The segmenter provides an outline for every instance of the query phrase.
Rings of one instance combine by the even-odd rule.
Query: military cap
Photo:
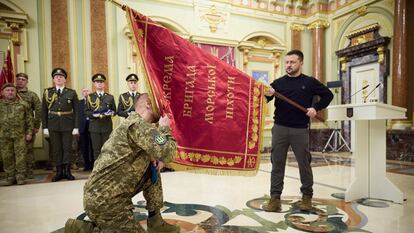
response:
[[[12,87],[16,89],[16,86],[12,83],[5,83],[1,88],[1,90],[3,90],[8,87]]]
[[[52,77],[53,79],[55,75],[61,75],[65,77],[65,79],[67,78],[67,74],[65,70],[61,68],[56,68],[52,70]]]
[[[98,73],[92,76],[92,80],[93,82],[98,81],[106,81],[106,77],[102,74],[100,73]]]
[[[138,81],[139,79],[137,75],[132,73],[133,74],[129,74],[126,78],[126,81]]]
[[[28,75],[25,73],[18,73],[17,75],[16,73],[16,78],[21,77],[28,79]]]

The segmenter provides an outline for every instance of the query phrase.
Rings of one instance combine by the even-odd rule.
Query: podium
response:
[[[403,203],[403,194],[386,176],[386,120],[391,119],[406,119],[406,109],[382,103],[356,103],[354,104],[336,105],[327,107],[328,117],[327,121],[343,121],[348,120],[352,121],[351,128],[351,142],[353,149],[353,153],[355,164],[355,176],[345,193],[345,201],[348,202],[362,198],[374,198],[388,200],[398,203]]]

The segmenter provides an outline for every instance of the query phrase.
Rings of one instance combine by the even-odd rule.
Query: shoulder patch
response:
[[[154,142],[159,145],[163,145],[167,142],[167,138],[164,136],[160,134],[155,134],[153,138],[154,138]]]

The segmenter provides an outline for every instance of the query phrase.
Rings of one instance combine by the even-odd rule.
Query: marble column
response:
[[[51,26],[52,42],[52,69],[58,67],[65,69],[68,75],[66,85],[67,87],[71,87],[71,83],[70,60],[69,32],[68,15],[68,0],[52,0],[51,3]],[[49,72],[45,72],[49,75],[51,74],[51,69]]]
[[[291,47],[292,51],[294,49],[301,50],[301,37],[302,32],[305,28],[305,26],[300,24],[291,24],[290,28],[291,30]]]
[[[107,79],[105,90],[108,91],[109,89],[109,79],[114,77],[108,77],[108,60],[107,41],[106,24],[105,5],[105,1],[99,0],[91,0],[90,5],[91,13],[90,11],[91,23],[91,48],[92,70],[92,75],[96,73],[101,73],[105,75]]]
[[[325,83],[324,70],[325,61],[324,51],[325,53],[324,45],[325,47],[325,42],[324,37],[325,39],[324,31],[329,25],[328,21],[322,20],[318,20],[308,25],[308,29],[312,31],[312,76],[319,80],[320,82]]]
[[[407,120],[399,120],[393,121],[392,128],[397,129],[403,129],[412,126],[413,120],[413,105],[412,107],[413,91],[412,83],[413,73],[412,62],[410,63],[413,59],[409,59],[414,52],[412,42],[414,34],[409,32],[413,30],[413,21],[414,17],[410,16],[410,14],[414,14],[413,9],[413,1],[405,0],[395,0],[394,19],[394,30],[392,74],[392,104],[407,109]]]
[[[324,74],[325,64],[325,47],[324,49],[325,43],[325,30],[329,25],[328,21],[322,20],[318,20],[308,25],[308,30],[312,30],[312,76],[319,80],[320,82],[325,84],[325,78]],[[325,125],[321,124],[315,124],[318,120],[312,120],[313,124],[312,125],[313,128],[325,128]],[[325,110],[318,114],[324,118],[326,118],[326,114]]]

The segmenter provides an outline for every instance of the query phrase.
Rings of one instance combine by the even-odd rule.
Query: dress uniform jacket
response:
[[[138,91],[134,97],[128,92],[125,92],[119,96],[118,108],[117,113],[118,115],[123,117],[126,118],[128,117],[129,113],[135,111],[134,105],[135,106],[136,99],[139,95]]]
[[[65,87],[59,97],[56,87],[52,87],[46,89],[43,96],[42,103],[42,128],[46,128],[50,131],[71,131],[75,128],[79,128],[79,101],[75,90],[71,89]]]
[[[102,97],[99,97],[97,93],[95,92],[87,96],[87,101],[85,109],[85,115],[90,119],[89,126],[89,132],[94,133],[102,133],[111,132],[113,127],[111,118],[116,112],[116,107],[113,95],[104,92]],[[100,114],[99,117],[93,116],[95,112],[96,113]],[[112,112],[112,114],[108,113]]]

